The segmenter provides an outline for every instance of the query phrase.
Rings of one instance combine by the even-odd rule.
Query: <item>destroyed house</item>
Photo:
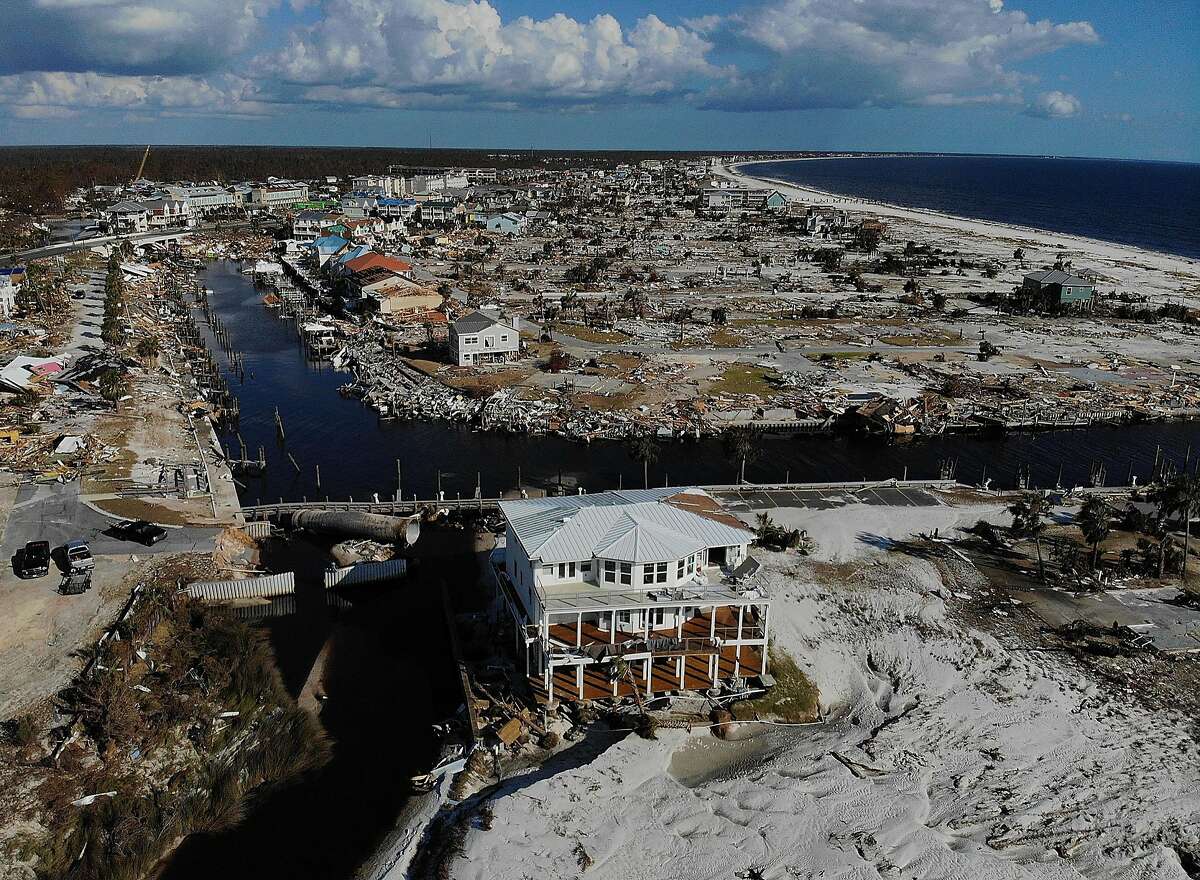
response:
[[[725,684],[740,687],[742,680],[765,674],[770,604],[764,594],[737,581],[755,563],[746,555],[754,534],[701,489],[662,488],[500,502],[507,524],[502,566],[496,565],[499,589],[516,626],[518,652],[535,691],[543,700],[585,700],[714,688]]]
[[[1095,284],[1091,281],[1056,269],[1035,272],[1026,274],[1023,279],[1022,289],[1025,294],[1034,298],[1040,306],[1047,309],[1070,308],[1090,308],[1094,300]]]

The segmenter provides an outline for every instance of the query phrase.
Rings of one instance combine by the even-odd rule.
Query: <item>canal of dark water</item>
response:
[[[478,475],[484,497],[493,497],[518,485],[549,487],[559,482],[593,491],[643,484],[642,467],[620,442],[581,443],[558,437],[482,433],[447,423],[379,420],[373,410],[336,392],[352,375],[306,360],[293,324],[262,305],[262,294],[233,261],[211,263],[201,281],[213,291],[211,303],[229,331],[231,346],[244,354],[245,381],[228,372],[227,377],[241,404],[240,432],[252,457],[261,444],[269,462],[265,476],[243,478],[242,503],[325,498],[367,500],[375,493],[388,499],[397,491],[397,460],[406,497],[434,498],[439,478],[447,498],[473,496]],[[761,440],[759,458],[747,465],[746,479],[752,482],[790,480],[812,482],[938,477],[942,460],[956,460],[956,478],[967,483],[990,477],[995,487],[1014,487],[1019,469],[1028,468],[1033,486],[1054,486],[1061,471],[1063,486],[1087,484],[1094,463],[1104,463],[1110,484],[1124,484],[1131,470],[1143,483],[1152,471],[1157,450],[1181,463],[1189,445],[1200,451],[1200,422],[1148,424],[1035,433],[1016,433],[995,439],[959,434],[886,445],[877,440],[808,436]],[[650,485],[716,484],[735,481],[738,465],[726,459],[718,439],[663,444],[658,460],[650,466]],[[286,443],[279,440],[273,418],[277,408],[285,426]],[[225,436],[226,446],[236,451],[236,438]]]
[[[286,685],[297,696],[318,657],[325,656],[322,723],[332,741],[332,761],[322,769],[252,800],[245,821],[229,831],[190,836],[156,873],[161,880],[247,880],[281,876],[327,880],[351,877],[393,826],[408,800],[408,777],[428,769],[437,747],[430,725],[452,713],[462,700],[448,653],[440,590],[447,588],[457,611],[477,609],[475,550],[469,532],[427,528],[412,552],[419,562],[408,579],[392,587],[340,591],[333,603],[320,582],[326,547],[302,539],[270,544],[263,560],[274,570],[297,571],[297,614],[263,621]],[[433,497],[440,476],[447,497],[473,495],[477,472],[486,497],[521,484],[548,487],[560,482],[592,491],[641,484],[642,470],[619,442],[584,445],[560,438],[484,434],[441,423],[381,421],[365,406],[336,392],[351,376],[305,360],[293,325],[261,305],[262,295],[234,262],[211,264],[201,278],[235,348],[244,354],[245,380],[227,370],[226,377],[241,403],[240,432],[252,454],[263,445],[269,465],[264,478],[244,478],[243,501],[390,496],[396,489],[396,460],[402,463],[405,496]],[[1192,423],[1027,434],[992,440],[959,435],[896,446],[821,436],[762,440],[762,456],[746,468],[748,480],[835,481],[896,477],[935,478],[942,460],[957,459],[957,478],[975,482],[985,473],[1010,486],[1019,467],[1029,467],[1034,484],[1051,485],[1062,468],[1063,484],[1086,482],[1093,462],[1105,462],[1112,482],[1123,481],[1130,467],[1144,479],[1152,467],[1157,449],[1180,462],[1190,444],[1200,450],[1200,426]],[[733,482],[736,470],[715,440],[666,444],[650,472],[653,485]],[[285,425],[286,443],[278,438],[273,419],[277,407]],[[236,450],[236,436],[228,435],[226,446]]]

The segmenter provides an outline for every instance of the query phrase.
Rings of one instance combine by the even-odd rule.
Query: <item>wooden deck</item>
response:
[[[704,690],[714,686],[718,680],[733,677],[736,671],[742,677],[752,677],[762,673],[762,649],[756,646],[725,646],[717,658],[717,674],[715,679],[709,676],[710,657],[717,652],[693,653],[667,657],[655,656],[651,661],[649,689],[646,685],[646,660],[629,661],[630,672],[643,696],[682,690]],[[568,701],[614,699],[633,695],[634,685],[626,678],[614,683],[609,677],[613,663],[583,665],[583,691],[580,695],[576,666],[555,666],[553,678],[553,695],[555,699]],[[538,702],[550,702],[542,676],[531,676],[529,683]],[[684,679],[681,686],[678,670],[679,657],[683,662]]]
[[[609,630],[600,628],[593,623],[583,622],[577,630],[577,624],[568,622],[550,624],[549,635],[552,643],[565,647],[585,647],[593,645],[621,644],[644,637],[642,632],[633,633],[616,630],[615,634]],[[707,639],[715,629],[718,638],[730,639],[736,637],[737,623],[737,613],[732,607],[724,606],[716,609],[716,624],[714,628],[710,614],[702,614],[685,621],[678,636],[685,639]],[[743,620],[743,638],[755,638],[753,631],[759,627],[760,621],[747,612]],[[648,633],[652,637],[676,638],[678,632],[672,627],[667,629],[653,629]]]

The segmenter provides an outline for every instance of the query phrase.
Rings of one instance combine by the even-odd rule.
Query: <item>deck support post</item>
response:
[[[762,648],[761,673],[765,675],[768,671],[769,635],[770,603],[763,608],[763,621],[762,626],[764,643]]]
[[[677,659],[677,671],[680,689],[685,690],[685,656],[681,653]],[[682,641],[682,635],[683,619],[682,614],[684,606],[680,605],[675,608],[677,640]]]
[[[735,649],[734,670],[734,678],[740,677],[740,655],[742,647],[741,643],[743,631],[743,622],[745,605],[739,605],[736,634],[737,636],[737,644]]]

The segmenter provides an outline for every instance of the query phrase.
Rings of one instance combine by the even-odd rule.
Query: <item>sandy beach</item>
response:
[[[777,189],[791,200],[807,204],[831,204],[855,213],[869,214],[935,226],[964,233],[974,237],[989,237],[1013,242],[1017,246],[1030,246],[1053,251],[1061,250],[1117,263],[1126,262],[1137,263],[1140,268],[1166,272],[1200,273],[1200,260],[1153,251],[1122,244],[1045,230],[947,214],[929,209],[917,208],[835,194],[773,178],[754,174],[754,166],[768,162],[763,160],[742,162],[718,167],[717,174],[735,181],[740,185]]]

